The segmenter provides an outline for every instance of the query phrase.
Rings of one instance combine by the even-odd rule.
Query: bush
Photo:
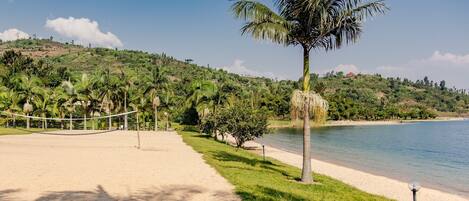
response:
[[[222,110],[220,115],[218,115],[217,128],[221,133],[227,133],[232,135],[235,140],[236,144],[238,148],[242,147],[245,142],[249,141],[262,136],[268,131],[267,115],[264,110],[256,110],[246,105],[240,104],[235,105]]]

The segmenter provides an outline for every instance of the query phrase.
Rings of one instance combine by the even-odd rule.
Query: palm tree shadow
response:
[[[180,201],[185,200],[189,200],[193,197],[199,194],[208,192],[203,187],[192,185],[170,185],[157,188],[141,190],[135,193],[128,196],[119,197],[110,195],[101,185],[98,185],[95,191],[67,191],[51,192],[44,195],[36,199],[36,201],[118,201],[132,201],[151,200]],[[229,192],[218,191],[211,194],[214,197],[220,200],[238,200],[236,196]]]
[[[94,191],[69,191],[51,192],[36,199],[36,201],[71,201],[75,200],[79,201],[84,200],[82,201],[89,200],[106,201],[117,200],[107,193],[101,185],[98,185],[96,190]]]
[[[7,189],[5,190],[0,190],[0,200],[14,200],[12,195],[10,195],[21,191],[20,189]]]
[[[244,200],[279,200],[300,201],[304,201],[309,199],[307,199],[291,193],[285,192],[268,187],[261,186],[259,185],[255,185],[257,186],[253,186],[253,191],[258,192],[255,194],[251,193],[253,192],[245,191],[240,191],[236,193]]]
[[[219,151],[221,152],[212,152],[212,153],[217,160],[230,162],[238,162],[246,164],[253,167],[259,167],[266,170],[279,173],[280,174],[286,177],[290,180],[296,180],[296,176],[290,175],[287,171],[283,170],[282,170],[280,166],[267,160],[262,160],[254,158],[247,158],[242,156],[229,153],[224,151]],[[246,168],[245,168],[234,166],[230,168],[248,169]]]
[[[229,153],[225,151],[220,151],[218,152],[212,152],[214,156],[217,160],[223,161],[227,161],[240,162],[247,164],[251,166],[262,165],[275,166],[279,166],[271,162],[266,160],[266,161],[254,158],[247,158],[242,156]]]

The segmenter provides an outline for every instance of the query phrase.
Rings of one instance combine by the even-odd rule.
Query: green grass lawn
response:
[[[19,128],[1,128],[0,126],[0,136],[5,135],[19,135],[30,134],[39,131],[43,131],[42,129],[38,128],[32,128],[28,130],[27,129]]]
[[[217,142],[211,139],[193,132],[187,132],[181,131],[180,133],[186,143],[202,154],[207,163],[216,169],[225,178],[236,187],[236,193],[244,200],[317,200],[326,201],[355,200],[359,201],[366,200],[390,200],[383,197],[373,195],[366,193],[332,178],[322,175],[314,174],[316,184],[306,185],[298,182],[301,173],[299,169],[270,158],[266,161],[263,161],[261,156],[242,149],[238,149],[220,142]]]

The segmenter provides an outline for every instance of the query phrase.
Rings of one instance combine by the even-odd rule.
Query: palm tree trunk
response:
[[[47,129],[46,126],[47,123],[45,117],[46,119],[46,116],[44,112],[42,115],[43,118],[42,127],[43,130]]]
[[[69,122],[69,130],[73,130],[72,116],[70,113]]]
[[[109,117],[108,118],[109,123],[108,121],[109,125],[109,128],[107,129],[111,130],[112,128],[112,120],[110,116],[110,111],[108,114]]]
[[[13,127],[16,128],[16,115],[14,115],[13,118]]]
[[[154,131],[157,131],[158,130],[157,117],[157,107],[155,107],[154,114],[155,118],[154,116],[155,120],[155,126]]]
[[[28,118],[25,120],[27,120],[26,124],[26,128],[29,129],[30,129],[30,118],[29,117],[25,117]],[[29,113],[26,113],[26,115],[29,115]]]
[[[87,118],[86,111],[85,109],[84,116],[84,130],[87,130]]]
[[[127,113],[127,92],[124,92],[124,112]],[[129,115],[125,114],[124,119],[124,130],[128,130],[128,116]]]
[[[303,114],[303,157],[302,176],[301,181],[308,184],[313,182],[311,166],[311,151],[310,136],[309,113],[309,101],[308,96],[305,96],[305,102]],[[308,94],[310,90],[310,77],[309,56],[310,50],[308,46],[303,46],[304,52],[303,80],[303,91]]]

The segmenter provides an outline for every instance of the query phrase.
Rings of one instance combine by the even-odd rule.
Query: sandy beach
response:
[[[93,200],[240,200],[233,192],[234,187],[230,184],[211,167],[205,163],[200,155],[182,141],[181,137],[174,132],[141,132],[141,149],[136,149],[137,141],[136,132],[115,131],[107,134],[75,136],[60,136],[35,134],[20,136],[0,136],[0,200],[58,200],[62,201]]]
[[[401,201],[406,201],[411,200],[411,193],[408,188],[408,184],[404,182],[377,175],[372,174],[338,165],[314,159],[312,159],[312,167],[314,172],[326,175],[353,186],[361,190],[374,194],[383,196]],[[469,201],[466,198],[437,190],[424,187],[417,193],[419,200],[430,201]],[[301,168],[302,164],[302,156],[297,154],[267,146],[265,146],[266,156],[276,159],[296,167]],[[246,147],[254,147],[257,149],[261,149],[261,145],[253,141],[246,143]]]

